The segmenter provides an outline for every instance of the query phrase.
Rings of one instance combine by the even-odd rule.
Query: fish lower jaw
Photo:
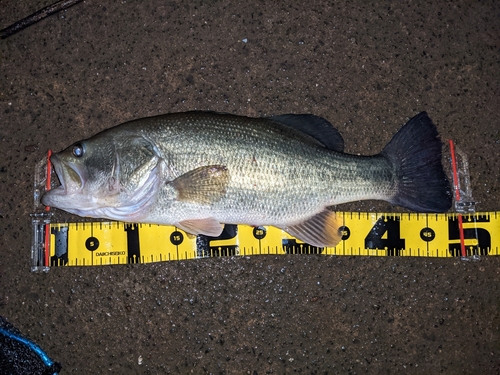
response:
[[[115,221],[129,222],[140,223],[150,223],[147,219],[147,212],[135,211],[131,211],[124,208],[108,206],[102,207],[91,207],[82,209],[81,206],[78,208],[74,208],[62,209],[68,212],[79,216],[86,217],[103,219],[107,219]]]
[[[59,198],[67,196],[67,192],[63,185],[61,185],[56,188],[54,188],[44,193],[41,198],[41,203],[46,206],[52,207],[56,207],[58,203]]]

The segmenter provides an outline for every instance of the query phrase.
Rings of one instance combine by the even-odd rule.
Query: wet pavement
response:
[[[55,268],[43,274],[30,273],[31,221],[34,167],[48,149],[60,150],[73,142],[127,120],[164,113],[201,109],[256,116],[290,113],[313,113],[329,119],[343,135],[348,153],[377,154],[406,120],[424,109],[436,123],[443,140],[453,139],[469,156],[472,187],[478,211],[500,211],[500,65],[500,4],[494,1],[336,2],[241,2],[85,1],[0,42],[0,237],[0,313],[63,365],[62,374],[189,374],[281,374],[285,373],[336,374],[480,374],[500,374],[500,257],[484,257],[479,261],[452,259],[384,257],[328,257],[316,255],[259,256],[247,258],[226,257],[145,265]],[[51,2],[3,0],[0,9],[0,27],[5,27]],[[391,211],[400,209],[381,202],[362,202],[338,207],[349,211]]]

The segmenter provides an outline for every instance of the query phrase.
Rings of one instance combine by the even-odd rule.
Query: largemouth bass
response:
[[[164,115],[131,121],[106,130],[88,139],[77,142],[50,158],[61,185],[43,195],[41,203],[82,216],[132,222],[173,225],[191,234],[202,234],[215,237],[221,234],[224,224],[270,225],[278,227],[301,240],[315,246],[335,246],[340,240],[340,222],[329,206],[358,200],[379,199],[417,211],[444,212],[451,207],[452,197],[448,180],[442,166],[442,145],[435,126],[425,112],[418,114],[400,129],[379,155],[360,156],[343,153],[343,141],[338,131],[325,119],[312,115],[283,115],[265,118],[251,118],[219,113],[197,111]]]

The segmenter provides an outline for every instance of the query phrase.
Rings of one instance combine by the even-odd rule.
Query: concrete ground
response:
[[[131,119],[172,112],[200,109],[255,116],[289,113],[313,113],[328,119],[342,132],[348,153],[377,154],[406,119],[425,109],[437,125],[443,140],[452,138],[469,156],[473,192],[479,212],[500,210],[500,65],[500,3],[496,1],[374,1],[244,2],[224,1],[97,1],[87,0],[0,42],[0,313],[64,365],[61,374],[269,374],[299,373],[322,374],[500,374],[500,258],[492,257],[468,262],[458,259],[330,257],[303,255],[222,258],[128,266],[52,268],[47,274],[30,273],[32,191],[34,167],[48,149],[58,150],[106,128]],[[0,8],[0,27],[5,27],[53,1],[2,0]],[[338,209],[357,211],[396,210],[386,203],[366,202],[346,205]]]

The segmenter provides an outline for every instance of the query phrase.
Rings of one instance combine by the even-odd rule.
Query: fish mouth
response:
[[[67,207],[71,202],[71,201],[64,202],[64,199],[79,193],[83,190],[85,184],[83,176],[79,168],[72,163],[63,161],[62,159],[55,154],[50,157],[50,161],[54,169],[60,184],[60,185],[46,192],[42,197],[41,203],[47,206],[51,206],[59,208]]]

